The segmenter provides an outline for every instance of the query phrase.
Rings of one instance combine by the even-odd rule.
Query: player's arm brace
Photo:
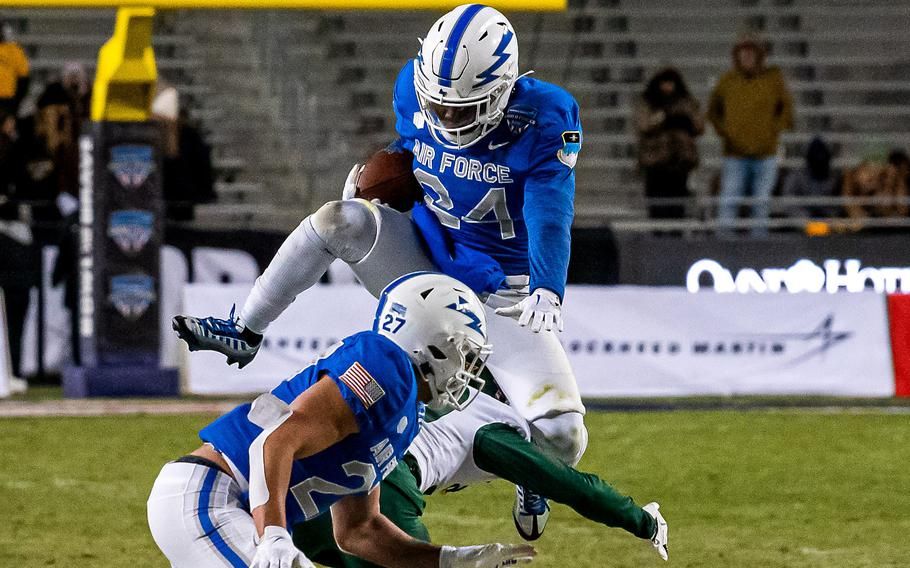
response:
[[[513,428],[505,424],[497,423],[484,426],[477,431],[474,438],[474,460],[478,467],[498,477],[524,487],[549,499],[569,506],[585,518],[613,527],[622,528],[640,538],[649,539],[655,532],[654,519],[640,508],[631,498],[620,493],[596,475],[579,471],[563,463],[548,457]]]
[[[316,454],[359,430],[354,414],[347,405],[337,385],[331,380],[321,380],[298,396],[289,407],[284,407],[291,413],[277,415],[271,426],[259,424],[264,427],[263,432],[250,447],[250,506],[258,534],[262,534],[266,526],[284,527],[286,523],[285,501],[289,485],[293,460]]]

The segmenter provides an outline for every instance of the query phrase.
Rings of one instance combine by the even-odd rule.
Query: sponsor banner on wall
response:
[[[566,295],[566,331],[561,335],[584,397],[764,394],[808,394],[854,396],[893,396],[895,387],[884,295],[862,294],[733,295],[710,293],[691,294],[683,288],[663,288],[570,286]],[[226,365],[224,356],[201,352],[189,353],[185,358],[186,391],[198,394],[252,393],[267,390],[307,365],[338,339],[370,327],[376,301],[358,285],[316,286],[303,294],[270,327],[257,358],[242,371]],[[243,305],[249,285],[222,286],[209,284],[185,287],[184,314],[226,316],[232,304]]]
[[[771,293],[783,291],[799,291],[840,292],[866,288],[891,293],[897,290],[910,291],[910,275],[903,271],[910,269],[910,249],[906,245],[906,235],[864,234],[837,235],[821,238],[809,238],[797,233],[774,234],[765,238],[732,239],[722,238],[671,238],[634,233],[618,234],[619,247],[619,283],[633,285],[685,286],[700,278],[702,288],[723,291]],[[573,248],[573,257],[590,258],[594,252],[613,244],[590,237],[579,244],[580,249]],[[589,278],[590,283],[604,283]]]
[[[806,394],[860,396],[893,396],[894,386],[885,296],[873,293],[841,294],[730,295],[707,292],[692,295],[683,288],[601,287],[571,287],[566,295],[565,330],[562,336],[584,397],[767,394]]]
[[[187,352],[181,364],[184,375],[184,392],[196,394],[239,394],[263,392],[270,389],[283,380],[291,377],[316,359],[335,343],[344,337],[371,327],[377,301],[360,286],[355,284],[339,284],[328,286],[318,285],[301,294],[278,319],[269,326],[261,348],[255,359],[240,371],[236,365],[228,367],[224,355],[210,352]],[[250,289],[250,284],[235,285],[190,284],[184,287],[184,313],[196,316],[215,315],[226,319],[232,305],[237,304],[238,313]]]

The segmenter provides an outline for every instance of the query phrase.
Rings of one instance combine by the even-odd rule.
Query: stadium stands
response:
[[[901,0],[741,0],[737,3],[719,0],[650,3],[616,0],[575,0],[567,12],[551,14],[509,13],[520,37],[522,68],[535,70],[538,77],[565,85],[580,101],[587,142],[578,166],[578,224],[598,225],[610,220],[641,220],[646,215],[637,168],[631,105],[649,74],[661,65],[674,64],[682,73],[703,105],[715,80],[729,65],[730,47],[738,31],[757,30],[769,42],[771,64],[782,66],[796,101],[796,129],[783,135],[783,167],[797,167],[809,140],[818,133],[832,144],[837,168],[854,164],[871,148],[908,146],[910,125],[910,14]],[[154,42],[161,74],[178,87],[204,125],[214,146],[220,203],[199,207],[199,224],[292,227],[300,217],[337,194],[348,168],[394,137],[390,87],[401,64],[416,52],[417,40],[439,14],[435,12],[202,12],[163,13]],[[114,12],[99,10],[3,10],[0,16],[17,22],[18,37],[30,54],[38,83],[73,58],[92,66],[99,45],[110,32]],[[719,141],[711,129],[699,142],[703,160],[693,177],[693,191],[707,196],[720,159]]]
[[[153,40],[159,74],[175,86],[194,117],[201,120],[215,149],[213,164],[219,180],[215,185],[219,195],[218,203],[200,206],[197,213],[197,224],[217,227],[237,223],[247,226],[256,225],[258,221],[272,227],[273,196],[257,197],[264,185],[268,185],[273,194],[279,193],[279,188],[290,187],[283,177],[293,160],[275,151],[284,142],[279,130],[270,126],[268,106],[263,104],[262,81],[257,78],[258,61],[254,50],[231,34],[231,30],[242,30],[242,26],[224,27],[199,25],[213,15],[209,13],[166,13],[159,15]],[[115,14],[113,10],[28,9],[24,10],[0,10],[0,19],[9,22],[30,58],[33,82],[30,91],[32,99],[43,90],[43,85],[57,76],[65,63],[75,60],[93,72],[100,47],[112,33]],[[206,37],[205,47],[199,47],[199,35]],[[217,29],[222,29],[222,41],[217,41]],[[218,61],[231,61],[228,70]],[[222,14],[218,21],[226,21]]]
[[[681,70],[698,98],[704,102],[714,81],[729,65],[730,45],[742,29],[758,29],[771,45],[771,63],[783,67],[798,107],[796,131],[784,134],[784,167],[798,166],[809,138],[820,133],[834,145],[836,167],[855,163],[871,145],[906,146],[910,129],[910,81],[902,79],[910,68],[908,27],[910,14],[900,2],[745,1],[740,3],[684,1],[664,4],[603,1],[575,2],[566,14],[509,14],[519,33],[523,69],[535,69],[537,76],[566,85],[580,101],[587,143],[578,167],[578,223],[599,224],[611,219],[641,219],[645,213],[638,174],[630,104],[642,89],[642,81],[657,67],[671,62]],[[297,73],[288,73],[288,81],[302,78],[331,95],[316,97],[317,139],[323,142],[312,149],[313,191],[331,197],[350,162],[356,161],[392,137],[391,84],[403,61],[416,51],[416,40],[436,17],[436,13],[337,13],[294,17],[307,20],[310,32],[300,35],[299,45],[312,42]],[[718,138],[710,130],[700,143],[704,160],[694,180],[695,190],[705,195],[719,164],[720,151]]]

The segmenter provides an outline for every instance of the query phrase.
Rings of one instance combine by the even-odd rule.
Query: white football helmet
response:
[[[442,274],[429,272],[416,272],[401,277],[387,286],[381,294],[372,330],[390,339],[409,354],[420,374],[430,387],[432,398],[428,406],[436,411],[449,408],[462,409],[474,398],[463,399],[469,386],[479,392],[485,383],[480,375],[492,350],[487,341],[487,332],[483,305],[474,293],[458,280]]]
[[[473,145],[498,125],[503,116],[513,86],[518,77],[518,47],[514,29],[505,16],[493,8],[477,4],[461,5],[440,18],[432,27],[422,41],[415,63],[414,80],[417,97],[425,120],[430,132],[439,143],[451,148],[460,149]]]

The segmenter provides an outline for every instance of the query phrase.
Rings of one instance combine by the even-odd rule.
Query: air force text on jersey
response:
[[[526,76],[516,80],[502,121],[478,143],[466,148],[453,149],[435,138],[426,124],[414,85],[414,60],[404,65],[396,81],[393,100],[399,139],[391,146],[413,152],[415,177],[424,189],[424,202],[416,206],[412,218],[421,217],[421,209],[427,209],[438,218],[447,244],[431,255],[441,270],[457,277],[479,292],[496,291],[477,286],[465,279],[465,270],[472,264],[492,263],[506,275],[529,275],[531,289],[546,288],[560,296],[564,293],[570,250],[570,230],[574,216],[575,166],[583,141],[578,104],[569,93],[558,86]],[[482,261],[475,255],[448,272],[446,257],[460,249],[483,254],[488,258]],[[416,224],[425,241],[432,242],[431,229],[418,220]]]
[[[463,179],[492,184],[509,184],[514,183],[510,168],[506,166],[453,154],[447,151],[443,151],[438,162],[435,148],[428,144],[422,144],[419,140],[415,140],[413,150],[416,160],[421,164],[431,170],[437,171],[442,174],[450,173],[456,177]]]

